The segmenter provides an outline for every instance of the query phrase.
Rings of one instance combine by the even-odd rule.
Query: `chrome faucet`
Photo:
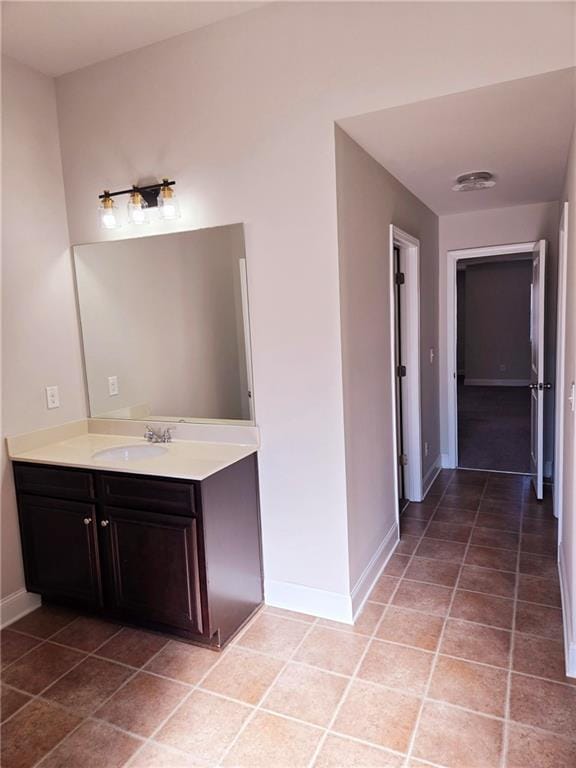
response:
[[[172,441],[172,432],[173,428],[168,428],[156,430],[147,424],[145,427],[144,437],[148,442],[153,443],[168,443]]]

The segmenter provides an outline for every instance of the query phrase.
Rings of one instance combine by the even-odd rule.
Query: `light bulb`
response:
[[[144,224],[149,222],[148,205],[138,190],[135,189],[131,192],[128,204],[128,218],[131,224]]]
[[[110,230],[119,227],[119,222],[117,216],[118,209],[108,191],[105,191],[99,207],[100,224],[102,228]]]
[[[179,206],[176,196],[171,187],[168,183],[168,179],[164,179],[158,198],[158,206],[160,218],[164,220],[173,220],[179,218],[180,215]]]

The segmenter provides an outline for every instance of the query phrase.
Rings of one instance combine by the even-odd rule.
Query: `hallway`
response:
[[[479,768],[572,768],[576,763],[576,680],[564,677],[559,584],[555,556],[556,526],[549,499],[535,504],[527,478],[443,470],[424,503],[409,505],[402,517],[402,538],[354,627],[265,607],[222,654],[139,630],[124,628],[55,608],[43,607],[2,632],[3,680],[3,765],[13,768],[80,766],[84,768],[186,768],[222,765],[246,768],[349,768],[356,766]]]
[[[530,391],[528,387],[478,386],[465,385],[459,380],[458,385],[458,439],[459,465],[465,468],[525,473],[530,471]]]

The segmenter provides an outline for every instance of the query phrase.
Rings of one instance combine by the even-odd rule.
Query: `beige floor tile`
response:
[[[367,637],[316,626],[308,636],[296,654],[294,660],[309,664],[326,670],[346,675],[352,675],[368,643]]]
[[[378,580],[370,593],[369,600],[376,603],[387,604],[389,601],[400,580],[398,577],[383,575]]]
[[[237,645],[266,653],[281,659],[288,659],[300,643],[309,630],[309,626],[303,622],[291,620],[268,614],[260,614],[247,630],[236,641]]]
[[[430,560],[418,557],[415,557],[407,568],[404,578],[419,581],[435,584],[448,587],[453,587],[456,583],[459,574],[460,568],[459,564],[435,560]]]
[[[132,755],[141,745],[141,741],[117,730],[104,723],[87,720],[75,731],[66,738],[42,763],[42,768],[121,768]]]
[[[170,641],[146,666],[144,670],[168,677],[184,683],[194,685],[222,658],[219,653],[210,649],[195,646],[176,641]]]
[[[11,630],[18,631],[44,639],[49,637],[77,618],[78,614],[65,608],[57,606],[44,605],[10,625]]]
[[[558,734],[562,736],[576,733],[576,687],[530,677],[514,673],[512,677],[512,684],[510,698],[510,718],[522,724],[544,729]]]
[[[473,565],[495,570],[506,571],[516,573],[517,557],[516,551],[505,549],[495,549],[487,547],[475,546],[470,546],[466,555],[465,562],[468,565]]]
[[[471,713],[440,703],[425,702],[416,735],[413,752],[413,756],[450,768],[498,768],[503,744],[503,722],[482,715]]]
[[[91,714],[133,674],[132,670],[126,667],[106,660],[93,657],[89,657],[44,691],[43,696],[53,702],[66,707],[82,715],[87,716]]]
[[[425,537],[450,541],[465,542],[469,540],[472,530],[472,525],[465,525],[455,522],[445,522],[435,519],[430,523],[425,532]]]
[[[419,648],[430,651],[436,650],[444,624],[444,617],[430,615],[390,606],[378,628],[376,636],[381,639]]]
[[[238,647],[233,647],[228,650],[222,658],[210,672],[201,685],[204,689],[243,701],[248,704],[256,705],[267,691],[284,665],[284,661]]]
[[[420,536],[415,536],[408,534],[402,533],[400,540],[396,546],[395,553],[399,555],[412,555],[418,545],[420,541]]]
[[[120,631],[120,626],[91,617],[79,617],[51,638],[55,642],[70,646],[82,651],[88,652],[92,652]]]
[[[451,617],[484,624],[504,629],[510,629],[512,625],[513,611],[514,604],[512,600],[471,592],[457,590],[454,599],[450,613]]]
[[[508,670],[498,669],[462,660],[439,655],[432,677],[428,694],[430,698],[436,699],[482,713],[499,717],[504,717],[505,711],[505,704],[508,676]]]
[[[329,734],[322,747],[314,764],[314,768],[401,768],[404,764],[404,758],[391,752],[375,747],[364,744],[339,736]]]
[[[553,580],[557,580],[558,576],[558,566],[555,558],[547,557],[529,553],[521,552],[519,564],[519,572],[528,575]]]
[[[510,663],[511,631],[471,624],[468,622],[451,618],[447,620],[440,648],[441,653],[491,665],[508,668]]]
[[[19,711],[8,721],[2,725],[1,736],[1,755],[0,764],[5,768],[30,768],[80,723],[82,719],[71,713],[42,700],[33,700]]]
[[[516,611],[516,623],[515,627],[517,631],[551,639],[561,640],[563,637],[563,629],[562,612],[560,608],[556,608],[518,601]]]
[[[547,605],[554,607],[561,607],[561,596],[559,582],[555,580],[549,580],[523,574],[518,574],[518,599],[524,601]]]
[[[441,616],[445,616],[448,612],[449,607],[453,592],[452,588],[431,584],[416,582],[403,579],[400,584],[391,602],[394,606],[416,610],[426,613]]]
[[[0,694],[0,712],[2,722],[11,716],[31,700],[31,697],[25,694],[10,688],[5,685],[1,685]]]
[[[0,665],[2,669],[20,658],[42,642],[40,639],[15,632],[8,629],[0,631]]]
[[[276,615],[285,618],[301,621],[308,623],[313,623],[317,621],[316,617],[311,615],[299,612],[287,610],[270,606],[265,606],[262,612],[268,614]]]
[[[77,651],[48,643],[39,646],[4,670],[2,674],[2,680],[8,684],[14,687],[32,694],[38,694],[85,657],[85,655]]]
[[[544,678],[560,682],[568,682],[576,685],[576,679],[565,677],[565,662],[564,645],[562,640],[552,640],[545,638],[526,635],[516,632],[515,636],[512,667],[514,671]]]
[[[435,522],[454,523],[473,526],[476,516],[476,512],[451,507],[443,508],[441,502],[440,504],[434,513],[433,520]]]
[[[341,707],[333,727],[334,731],[396,751],[403,752],[407,750],[422,700],[412,695],[360,681],[354,681]]]
[[[259,712],[250,722],[222,763],[222,765],[237,768],[305,768],[312,758],[322,735],[322,730],[267,713]]]
[[[484,511],[482,506],[481,510],[476,520],[476,527],[486,528],[510,532],[519,533],[521,522],[521,514],[497,514],[488,511]]]
[[[207,768],[209,764],[192,756],[164,746],[150,742],[137,752],[127,765],[127,768]]]
[[[426,686],[434,658],[432,653],[405,646],[374,639],[371,643],[358,672],[359,678],[416,694],[423,694]]]
[[[169,638],[165,636],[154,634],[137,629],[123,628],[120,632],[110,639],[105,645],[98,649],[98,655],[116,661],[135,667],[142,667],[161,649],[169,642]]]
[[[320,726],[327,727],[343,695],[349,679],[328,672],[298,664],[289,663],[268,693],[262,705],[266,709]]]
[[[209,761],[218,761],[236,737],[247,718],[253,710],[246,705],[232,701],[201,691],[195,691],[179,708],[155,736],[156,741],[192,754],[198,758]]]
[[[492,570],[487,568],[469,565],[464,565],[458,583],[458,588],[466,590],[480,592],[491,595],[510,598],[514,598],[515,592],[516,574],[499,570]]]
[[[516,551],[519,545],[519,534],[511,532],[507,532],[481,527],[476,527],[473,532],[471,540],[471,545],[500,549],[506,549]]]
[[[366,602],[360,615],[356,620],[353,625],[323,619],[319,620],[318,625],[335,629],[346,632],[370,636],[372,635],[385,610],[385,606],[380,603],[370,602]]]
[[[150,737],[155,730],[175,709],[190,691],[189,687],[176,682],[140,672],[118,691],[95,713],[95,717],[105,720],[114,725],[143,737]]]
[[[398,554],[393,554],[383,570],[383,575],[388,576],[398,577],[402,576],[410,560],[409,556]]]
[[[509,732],[506,768],[573,768],[576,764],[576,741],[571,741],[562,738],[555,734],[549,734],[526,727],[510,723]]]
[[[415,552],[415,556],[424,558],[456,563],[460,563],[463,559],[465,553],[466,545],[459,542],[453,542],[434,539],[428,539],[424,538]]]

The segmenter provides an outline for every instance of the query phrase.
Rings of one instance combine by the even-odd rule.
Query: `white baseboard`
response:
[[[352,590],[351,594],[353,615],[354,619],[359,615],[371,591],[396,547],[399,539],[399,535],[398,524],[395,522],[388,532],[376,551]]]
[[[445,453],[441,454],[441,468],[445,469],[450,468],[454,468],[454,466],[450,458],[449,454],[443,454]]]
[[[423,499],[425,498],[436,478],[439,474],[442,468],[442,460],[441,456],[438,456],[432,465],[423,478]]]
[[[349,624],[353,623],[352,601],[350,595],[330,592],[298,584],[264,579],[265,604],[274,607],[315,616]]]
[[[40,595],[28,592],[23,588],[5,597],[0,600],[0,627],[4,628],[42,605]]]
[[[571,595],[562,553],[562,546],[559,547],[559,571],[562,603],[563,619],[565,656],[566,674],[571,677],[576,677],[576,618],[574,611],[573,596]]]
[[[518,387],[527,386],[531,383],[529,379],[484,379],[466,378],[464,381],[464,385],[475,386],[497,386]]]

